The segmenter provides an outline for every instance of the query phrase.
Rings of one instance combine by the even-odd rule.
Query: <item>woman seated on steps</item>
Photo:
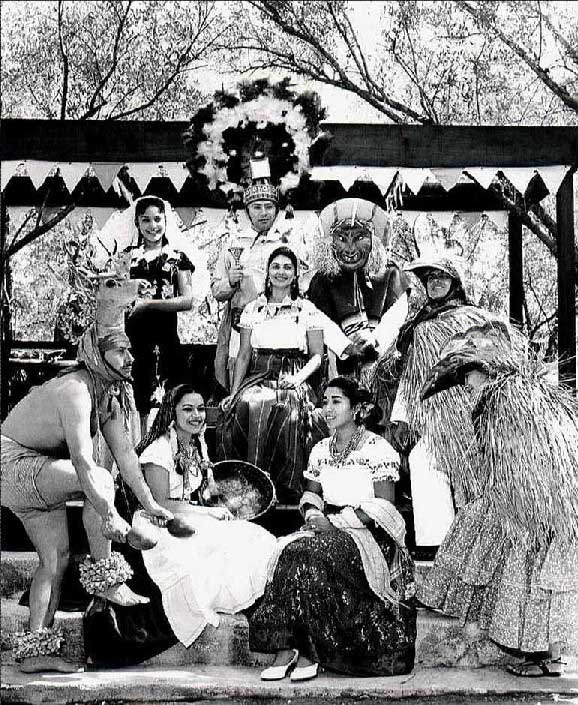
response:
[[[125,609],[101,602],[90,605],[85,624],[85,641],[92,660],[102,665],[126,665],[147,659],[179,641],[189,647],[208,624],[219,626],[219,613],[233,614],[250,606],[264,592],[267,564],[276,547],[276,538],[260,526],[233,518],[226,508],[197,506],[201,492],[210,492],[212,473],[203,436],[205,428],[205,402],[191,386],[182,384],[167,392],[150,431],[137,447],[140,463],[153,496],[161,506],[169,507],[187,536],[175,536],[166,529],[149,525],[157,542],[153,548],[142,552],[128,548],[125,556],[133,568],[140,593],[150,597],[150,604]],[[139,508],[129,489],[122,484],[117,494],[119,511],[130,516]],[[137,523],[147,523],[147,518],[137,514]]]
[[[255,651],[276,653],[275,663],[261,674],[262,680],[279,680],[291,673],[291,681],[303,681],[316,677],[321,666],[352,675],[396,675],[408,673],[413,669],[416,632],[416,613],[413,597],[415,590],[412,561],[404,545],[405,527],[403,519],[392,504],[394,482],[398,479],[399,457],[386,440],[366,429],[376,410],[367,393],[352,379],[338,377],[329,382],[324,395],[323,412],[332,435],[314,446],[305,475],[307,486],[299,505],[305,517],[305,530],[280,540],[276,555],[270,566],[271,580],[262,599],[250,617],[250,648]]]
[[[282,245],[273,251],[268,260],[264,292],[245,307],[240,319],[240,349],[236,359],[231,395],[223,400],[217,430],[217,458],[222,459],[241,459],[253,463],[269,474],[275,485],[279,502],[297,504],[303,489],[303,474],[311,448],[327,434],[327,428],[315,405],[317,398],[314,388],[324,355],[324,322],[321,314],[311,302],[302,298],[299,293],[298,261],[294,251]]]

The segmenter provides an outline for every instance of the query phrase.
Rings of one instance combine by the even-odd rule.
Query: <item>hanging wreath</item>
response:
[[[250,180],[250,160],[255,157],[268,157],[272,179],[283,193],[298,186],[301,177],[309,166],[309,150],[319,132],[319,122],[326,114],[316,93],[296,94],[289,89],[289,78],[273,85],[264,79],[250,83],[239,84],[239,96],[221,91],[215,94],[214,101],[197,112],[184,135],[184,141],[191,154],[188,165],[192,175],[201,174],[207,179],[211,189],[218,187],[226,191],[240,191]]]

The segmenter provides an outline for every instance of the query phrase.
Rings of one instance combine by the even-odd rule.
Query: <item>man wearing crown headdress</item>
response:
[[[425,289],[426,300],[423,306],[402,326],[396,339],[379,360],[373,371],[371,384],[378,397],[394,445],[409,461],[415,542],[422,557],[431,557],[444,538],[453,520],[456,506],[461,506],[470,499],[474,490],[469,482],[475,475],[470,464],[476,462],[476,456],[467,453],[473,444],[470,418],[473,400],[463,388],[453,388],[425,401],[420,401],[420,390],[432,366],[438,361],[441,351],[451,338],[476,324],[481,324],[497,316],[474,305],[467,297],[459,259],[452,252],[433,252],[414,261],[404,268],[415,275]],[[521,334],[511,330],[518,350],[523,347]]]
[[[240,346],[239,320],[244,307],[263,292],[266,274],[266,266],[270,253],[280,245],[288,245],[298,257],[302,276],[308,268],[308,250],[305,233],[294,226],[295,220],[288,220],[285,213],[280,213],[278,188],[271,183],[269,163],[266,158],[250,160],[252,180],[244,192],[244,206],[250,222],[250,226],[238,233],[223,240],[211,284],[211,290],[216,300],[226,303],[218,334],[215,362],[215,377],[225,389],[230,390],[235,360]],[[326,320],[327,328],[324,332],[327,344],[339,355],[344,355],[349,342],[330,321]]]
[[[338,325],[365,360],[375,360],[404,320],[407,313],[407,292],[409,288],[409,279],[393,262],[389,261],[382,242],[387,222],[386,212],[375,204],[361,198],[343,198],[325,207],[319,217],[319,228],[313,248],[311,265],[315,272],[308,290],[308,298],[327,316]],[[349,359],[337,361],[337,371],[343,374],[359,373],[360,354]]]
[[[30,630],[16,636],[15,657],[24,671],[72,671],[72,666],[58,655],[63,643],[62,634],[53,625],[69,553],[66,501],[84,497],[83,522],[87,534],[91,557],[81,567],[81,582],[87,591],[122,605],[136,605],[146,600],[132,592],[125,582],[132,574],[121,554],[111,552],[111,540],[121,542],[138,538],[114,507],[114,483],[111,473],[94,460],[95,442],[101,433],[123,477],[133,490],[146,511],[161,521],[172,518],[170,513],[156,503],[143,477],[134,448],[130,426],[134,403],[130,381],[132,358],[129,341],[123,329],[125,307],[136,300],[138,281],[103,279],[97,293],[96,322],[87,329],[78,344],[77,365],[30,391],[10,412],[1,427],[1,500],[21,521],[39,556],[39,563],[30,588]]]

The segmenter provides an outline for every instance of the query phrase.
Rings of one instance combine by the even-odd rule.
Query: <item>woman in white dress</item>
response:
[[[299,296],[297,256],[290,248],[283,246],[274,250],[269,257],[264,293],[245,307],[240,319],[241,343],[235,366],[231,395],[222,402],[222,413],[217,428],[217,459],[244,459],[268,472],[275,484],[279,501],[297,504],[303,489],[303,474],[311,447],[329,432],[319,411],[315,410],[316,395],[314,390],[322,363],[324,351],[323,321],[320,312],[311,302]]]
[[[142,513],[137,513],[136,521],[147,526],[157,544],[143,553],[125,547],[125,556],[135,571],[134,579],[144,595],[150,598],[150,604],[129,610],[114,610],[114,633],[99,634],[97,622],[89,622],[88,649],[95,661],[105,665],[118,665],[138,662],[170,646],[177,639],[188,648],[208,624],[219,626],[219,613],[232,614],[247,608],[264,593],[267,574],[267,565],[276,547],[276,538],[257,524],[235,519],[225,508],[199,506],[200,496],[211,492],[212,473],[203,436],[206,415],[204,399],[191,386],[182,384],[166,393],[158,414],[149,432],[136,449],[147,482],[156,501],[169,509],[180,523],[180,531],[176,531],[170,523],[164,528],[153,526]],[[117,499],[119,510],[131,516],[137,507],[129,489],[121,484]]]

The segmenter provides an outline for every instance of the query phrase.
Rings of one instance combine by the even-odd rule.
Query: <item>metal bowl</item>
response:
[[[245,461],[235,460],[224,460],[216,463],[213,467],[213,474],[217,492],[208,498],[203,497],[203,492],[199,493],[201,497],[200,503],[206,506],[213,506],[226,507],[236,519],[253,520],[265,514],[277,502],[275,488],[268,474],[256,466]]]

